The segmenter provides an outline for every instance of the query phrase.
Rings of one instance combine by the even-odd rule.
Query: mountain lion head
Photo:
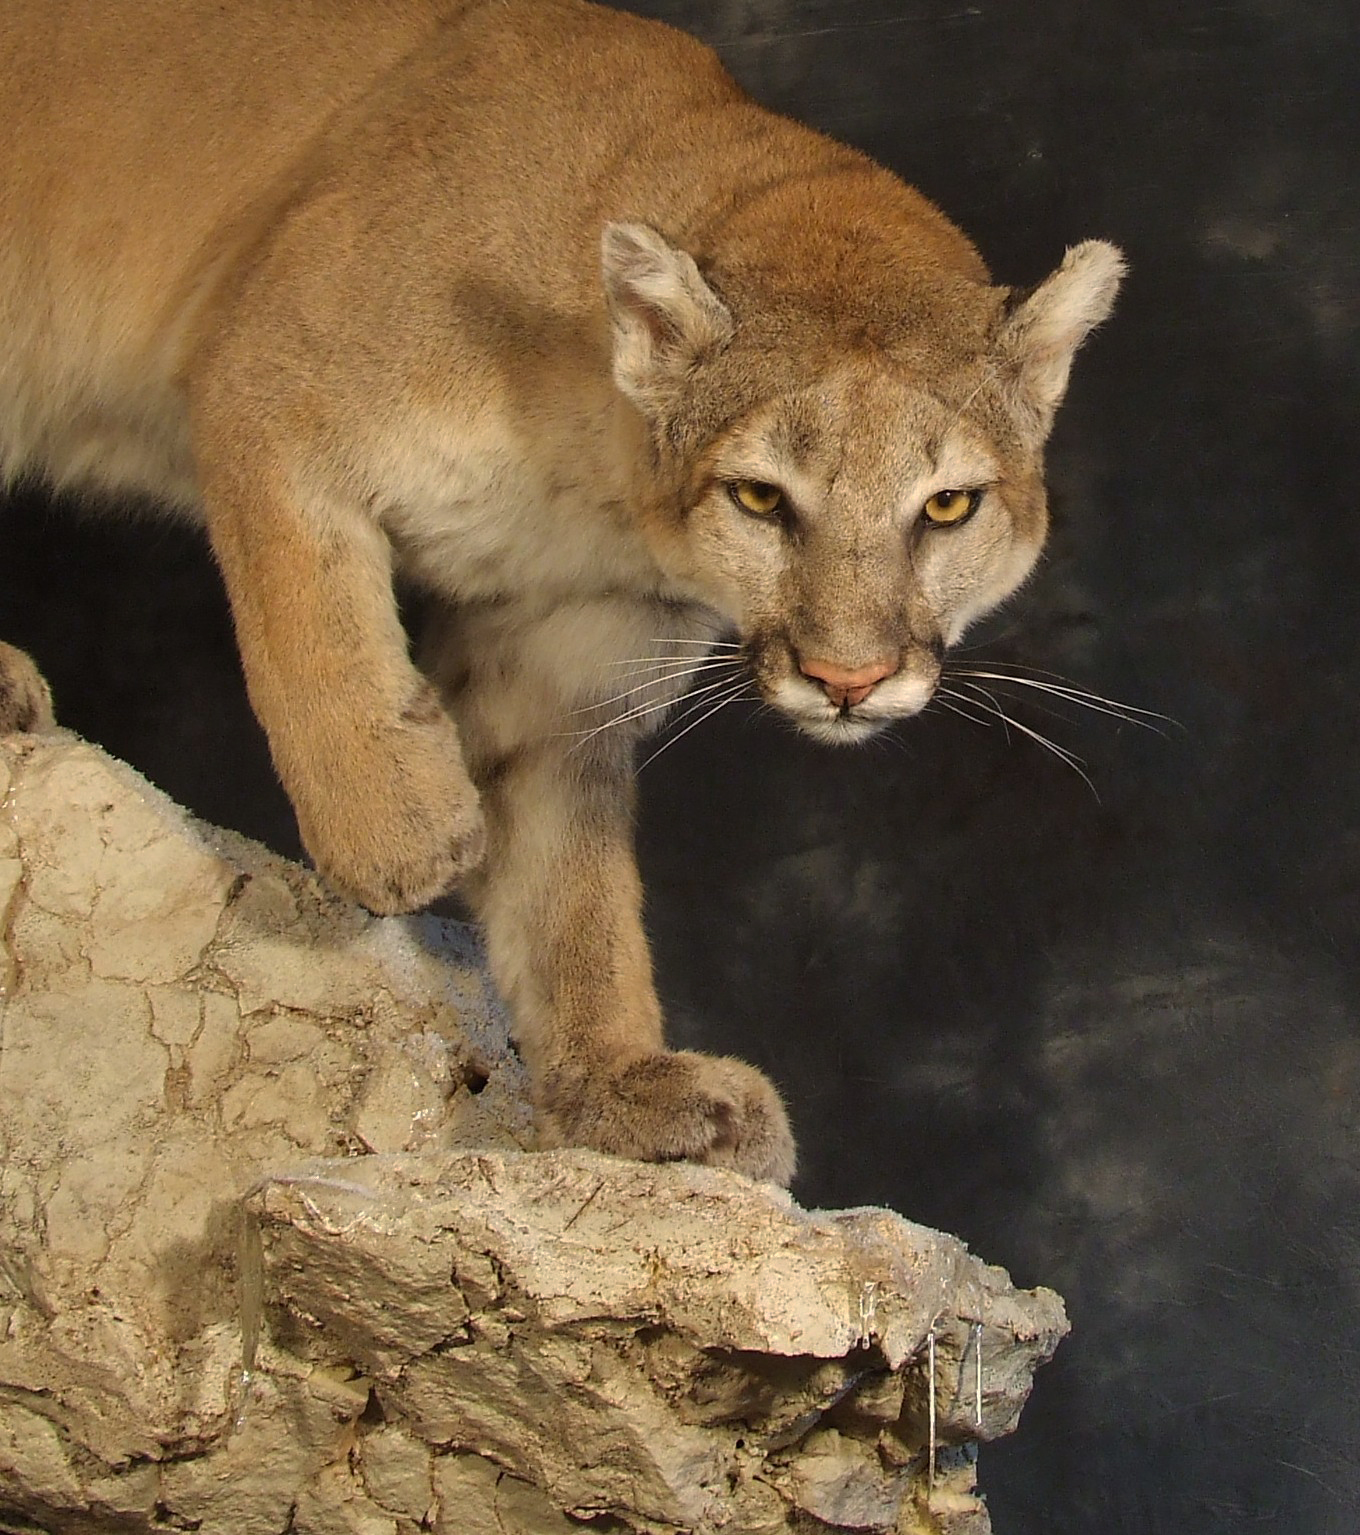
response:
[[[1078,345],[1110,311],[1124,266],[1116,248],[1094,240],[1071,249],[1058,269],[1027,294],[990,285],[970,246],[935,265],[900,266],[873,244],[772,271],[754,257],[697,261],[645,225],[610,224],[603,240],[603,272],[611,319],[614,380],[647,421],[663,496],[649,527],[662,565],[737,629],[763,697],[821,740],[850,742],[925,707],[939,680],[944,653],[973,621],[1014,592],[1036,564],[1048,527],[1041,454]]]

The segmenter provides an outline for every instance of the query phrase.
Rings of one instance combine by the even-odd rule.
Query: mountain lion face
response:
[[[939,680],[943,655],[971,623],[1013,592],[1034,567],[1048,526],[1040,456],[1076,347],[1110,307],[1123,263],[1111,247],[1095,242],[1075,249],[1048,281],[1026,297],[945,275],[905,296],[872,294],[828,317],[815,303],[786,307],[775,319],[736,282],[706,281],[693,260],[641,226],[612,226],[605,236],[605,275],[615,327],[614,379],[646,415],[673,500],[656,533],[662,562],[736,629],[763,697],[816,738],[851,743],[926,706]]]
[[[937,392],[920,375],[867,360],[843,365],[801,391],[775,399],[722,434],[707,453],[704,483],[688,514],[691,539],[710,569],[722,573],[722,609],[743,636],[762,695],[803,728],[826,742],[851,742],[926,705],[939,677],[943,652],[975,617],[1008,596],[1032,568],[1046,529],[1044,503],[1036,466],[999,410],[982,358]]]

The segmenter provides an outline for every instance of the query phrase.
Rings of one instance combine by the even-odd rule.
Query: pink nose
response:
[[[856,668],[842,667],[833,662],[811,659],[799,659],[799,666],[803,674],[819,682],[830,699],[837,707],[857,705],[868,696],[878,682],[898,671],[899,663],[897,656],[885,656]]]

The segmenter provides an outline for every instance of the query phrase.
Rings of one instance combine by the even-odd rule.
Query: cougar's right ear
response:
[[[655,406],[691,365],[706,352],[723,345],[732,335],[733,321],[726,307],[704,280],[690,254],[673,247],[647,225],[611,222],[604,229],[602,240],[602,274],[613,332],[613,376],[620,390],[646,411]]]

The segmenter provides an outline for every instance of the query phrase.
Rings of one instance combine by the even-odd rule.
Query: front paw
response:
[[[35,732],[49,728],[54,723],[50,690],[35,664],[25,652],[5,643],[0,643],[0,735],[16,732]]]
[[[477,791],[465,771],[455,728],[442,718],[375,731],[320,775],[320,780],[298,788],[293,794],[301,835],[320,872],[333,886],[378,914],[394,914],[423,908],[473,872],[486,856],[486,830]]]
[[[541,1114],[545,1141],[560,1145],[578,1145],[644,1161],[688,1160],[735,1169],[749,1177],[787,1186],[794,1173],[796,1150],[786,1111],[776,1089],[763,1074],[743,1061],[691,1052],[656,1052],[610,1073],[548,1085]]]

